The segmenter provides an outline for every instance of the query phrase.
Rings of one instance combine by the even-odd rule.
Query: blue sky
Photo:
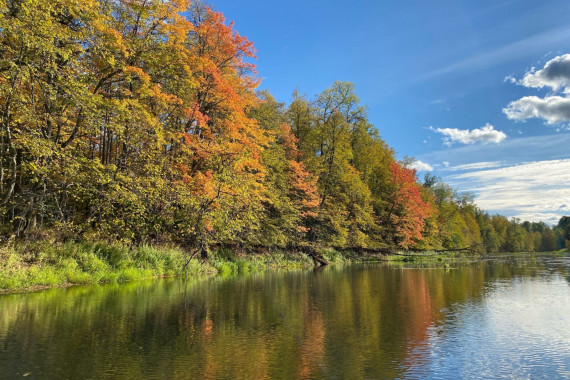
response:
[[[370,120],[401,158],[405,155],[416,157],[418,169],[428,169],[458,189],[474,192],[478,205],[488,211],[535,221],[554,223],[563,215],[570,214],[570,54],[570,1],[489,0],[377,1],[296,0],[280,1],[254,0],[248,1],[212,0],[213,6],[236,24],[236,29],[253,41],[258,51],[257,65],[263,88],[268,88],[278,100],[286,102],[295,88],[312,98],[338,80],[353,82],[362,103],[367,105]]]

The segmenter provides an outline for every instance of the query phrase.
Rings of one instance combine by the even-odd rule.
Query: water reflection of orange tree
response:
[[[311,300],[308,292],[303,295],[302,304],[303,332],[298,363],[298,372],[297,374],[299,378],[311,378],[323,376],[322,369],[324,367],[325,343],[326,330],[322,314]]]

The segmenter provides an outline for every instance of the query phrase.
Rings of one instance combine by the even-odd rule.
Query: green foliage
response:
[[[186,263],[188,251],[205,260],[216,247],[229,246],[287,249],[301,246],[442,249],[481,247],[488,252],[559,250],[570,242],[570,217],[563,217],[556,227],[488,215],[474,205],[472,195],[463,194],[429,176],[421,184],[410,166],[412,159],[396,162],[395,154],[370,122],[352,83],[338,81],[311,100],[295,91],[289,105],[277,102],[268,91],[255,92],[258,81],[250,59],[254,57],[254,46],[227,24],[223,16],[199,4],[182,1],[116,1],[27,0],[0,3],[0,39],[2,47],[0,85],[0,243],[26,245],[3,250],[1,283],[8,287],[124,281],[178,273],[183,267],[190,273],[208,272],[239,273],[291,262],[286,257],[245,259],[223,250],[212,254],[212,266],[199,266],[194,259]],[[340,258],[332,251],[325,254],[332,262]],[[106,242],[91,245],[75,241]]]
[[[325,249],[321,251],[322,256],[329,262],[334,263],[344,263],[348,261],[348,259],[340,252],[334,249]]]
[[[13,247],[8,247],[0,249],[0,255],[3,259],[0,263],[0,289],[14,289],[38,286],[53,286],[73,284],[86,284],[112,282],[123,282],[156,277],[166,275],[177,275],[181,273],[185,255],[179,250],[168,248],[159,248],[147,246],[142,246],[131,249],[127,247],[104,244],[89,244],[81,243],[51,244],[45,243],[26,243]],[[194,260],[190,264],[190,274],[197,275],[206,273],[206,269]]]

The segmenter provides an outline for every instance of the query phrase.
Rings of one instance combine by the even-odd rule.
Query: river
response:
[[[0,379],[27,378],[81,379],[118,378],[132,379],[145,378],[240,378],[244,379],[297,378],[357,379],[362,378],[570,378],[570,258],[559,256],[521,256],[497,258],[447,268],[435,265],[393,264],[358,264],[292,272],[272,272],[188,282],[172,279],[125,284],[54,289],[35,293],[0,295]]]

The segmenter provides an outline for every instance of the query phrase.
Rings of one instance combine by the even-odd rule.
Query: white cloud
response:
[[[409,167],[418,171],[433,171],[434,168],[430,164],[423,162],[419,160],[415,160]]]
[[[559,160],[540,161],[494,169],[475,171],[449,176],[451,185],[461,183],[463,188],[467,188],[476,194],[476,204],[480,207],[491,212],[497,212],[520,218],[521,220],[542,221],[549,223],[556,223],[561,216],[570,214],[570,159],[563,159]]]
[[[446,168],[447,168],[451,165],[450,164],[448,161],[444,161],[442,162],[445,167]]]
[[[570,54],[566,54],[556,57],[547,62],[542,69],[538,70],[534,68],[527,72],[522,79],[515,83],[530,88],[542,88],[547,87],[555,91],[562,91],[566,96],[549,95],[543,98],[535,96],[526,96],[510,103],[502,110],[508,119],[519,121],[526,121],[527,119],[536,118],[543,119],[548,125],[558,124],[570,121],[570,84]],[[512,76],[508,76],[509,80],[514,79]]]
[[[540,118],[546,121],[550,125],[558,123],[570,121],[570,98],[558,96],[552,96],[541,98],[534,96],[527,96],[512,102],[503,110],[508,119],[519,121],[525,121],[531,118]]]
[[[517,82],[516,78],[511,75],[509,75],[504,78],[503,83],[510,82],[508,83],[516,84]]]
[[[472,163],[453,166],[452,167],[446,166],[446,168],[441,170],[450,171],[457,171],[472,170],[481,169],[496,168],[501,166],[501,162],[495,161],[491,162],[487,161],[483,162],[476,162]]]
[[[442,167],[437,169],[443,180],[461,191],[472,191],[477,195],[476,203],[482,208],[492,213],[518,217],[522,220],[543,221],[554,224],[562,215],[570,215],[568,198],[570,194],[570,149],[570,133],[560,133],[540,136],[510,138],[505,140],[498,150],[496,145],[483,144],[457,145],[450,148],[430,152],[418,157],[425,162],[452,162],[451,166],[470,165],[481,162],[483,156],[486,162],[501,162],[502,168],[480,168],[490,170],[473,170],[467,173],[446,170]],[[547,162],[552,162],[539,166],[536,162]],[[520,165],[525,162],[530,164]]]
[[[450,146],[457,142],[465,144],[473,144],[479,142],[486,144],[489,143],[501,143],[507,136],[504,132],[495,130],[493,126],[488,123],[480,129],[466,130],[462,130],[455,128],[439,128],[429,127],[433,131],[439,133],[445,136],[443,140],[445,145]]]
[[[450,162],[454,165],[470,164],[474,162],[480,162],[483,158],[489,162],[500,162],[505,166],[525,162],[530,162],[544,160],[553,160],[570,158],[570,133],[561,133],[538,136],[529,136],[509,138],[503,141],[498,150],[496,145],[483,144],[461,145],[456,145],[450,148],[443,149],[429,152],[417,157],[419,159],[425,162]]]
[[[526,87],[533,88],[537,88],[550,87],[553,91],[558,91],[562,89],[566,92],[568,87],[570,87],[570,54],[563,54],[565,55],[558,56],[547,62],[543,68],[537,71],[531,70],[531,72],[527,72],[523,78],[518,83]]]
[[[522,221],[539,222],[543,222],[552,225],[557,225],[562,215],[558,214],[545,212],[544,213],[536,212],[530,212],[528,213],[519,213],[514,216]]]

